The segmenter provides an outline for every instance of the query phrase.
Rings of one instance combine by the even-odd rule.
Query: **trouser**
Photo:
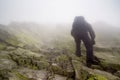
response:
[[[86,36],[79,37],[75,37],[76,49],[76,55],[81,55],[81,46],[80,48],[81,44],[81,42],[82,40],[85,46],[87,55],[86,56],[86,60],[87,62],[91,62],[93,59],[93,46],[91,42],[91,40],[88,35],[84,35]]]

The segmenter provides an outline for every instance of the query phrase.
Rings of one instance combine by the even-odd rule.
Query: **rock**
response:
[[[0,51],[5,49],[7,45],[4,43],[3,44],[0,40]]]
[[[46,69],[49,65],[50,64],[46,61],[37,61],[36,67],[37,66],[39,70],[44,69]]]
[[[0,66],[0,70],[5,69],[12,69],[18,66],[16,64],[14,61],[7,59],[0,59],[0,63],[1,61]]]
[[[0,80],[9,80],[9,71],[11,70],[7,69],[1,69],[0,72]]]
[[[90,77],[86,80],[109,80],[104,77],[100,75],[93,75],[89,76]]]
[[[11,46],[7,46],[9,47],[6,47],[7,52],[8,51],[15,50],[16,48]]]
[[[17,50],[11,51],[11,55],[13,53],[17,55],[26,56],[30,57],[29,56],[31,57],[33,56],[36,57],[40,57],[45,55],[43,55],[38,53],[32,52],[32,51],[20,48],[15,49]]]
[[[79,61],[75,60],[72,60],[72,62],[75,72],[75,80],[86,80],[88,75],[88,72],[82,69],[82,65]]]
[[[26,69],[18,70],[19,72],[27,77],[32,80],[32,79],[35,80],[46,80],[47,78],[47,71],[45,70],[36,70],[28,69],[24,68]]]
[[[116,71],[118,72],[114,73],[114,75],[120,77],[120,71]]]
[[[109,72],[113,74],[120,70],[120,61],[119,63],[120,57],[120,53],[119,55],[120,50],[118,49],[107,49],[109,50],[105,49],[102,51],[100,51],[96,52],[95,50],[95,56],[98,57],[99,61],[100,59],[100,68],[98,69],[103,70]]]
[[[67,71],[62,69],[61,67],[54,63],[55,64],[53,64],[48,68],[52,69],[50,70],[53,71],[54,74],[57,74],[67,76]]]
[[[59,75],[55,74],[55,78],[52,79],[55,80],[67,80],[67,77],[66,77]]]
[[[82,66],[82,69],[88,72],[89,74],[96,75],[106,78],[108,80],[119,80],[120,78],[116,76],[115,76],[110,73],[96,69],[92,69],[85,66]]]
[[[29,78],[22,74],[17,71],[12,71],[11,76],[10,78],[9,76],[9,80],[29,80]]]

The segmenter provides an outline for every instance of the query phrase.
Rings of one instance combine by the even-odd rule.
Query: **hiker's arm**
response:
[[[95,44],[95,33],[91,25],[89,23],[88,25],[88,29],[91,39],[92,43]]]
[[[95,38],[95,33],[91,25],[89,23],[88,25],[88,29],[91,39],[94,40]]]

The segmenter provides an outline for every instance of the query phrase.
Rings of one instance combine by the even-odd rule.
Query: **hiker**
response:
[[[73,37],[75,41],[76,45],[76,56],[79,56],[80,58],[81,54],[81,49],[80,44],[81,46],[81,42],[82,40],[85,46],[87,55],[86,56],[86,60],[87,66],[91,66],[91,64],[95,64],[97,62],[94,61],[93,52],[93,46],[95,43],[95,34],[90,24],[86,22],[86,21],[83,16],[76,16],[73,23],[72,27],[71,34]]]

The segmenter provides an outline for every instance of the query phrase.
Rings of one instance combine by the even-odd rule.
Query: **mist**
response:
[[[120,41],[119,43],[120,38],[118,37],[120,33],[120,22],[119,24],[120,18],[120,9],[119,11],[120,4],[119,6],[120,2],[119,0],[105,0],[107,1],[101,0],[83,0],[34,0],[22,0],[18,1],[14,0],[8,1],[10,0],[1,0],[0,3],[0,24],[5,27],[1,27],[1,31],[3,29],[17,38],[14,39],[17,39],[20,44],[18,44],[23,46],[27,45],[36,46],[38,48],[42,47],[39,45],[45,45],[46,43],[49,44],[49,47],[53,46],[57,43],[59,42],[60,46],[61,44],[65,44],[67,45],[67,42],[71,42],[70,46],[74,46],[74,40],[71,36],[71,30],[72,26],[75,16],[84,16],[85,20],[92,25],[93,28],[97,36],[96,35],[96,40],[97,44],[94,46],[101,47],[119,47]],[[3,32],[1,35],[2,41],[7,38],[2,37],[4,36]],[[10,34],[5,34],[7,36]],[[62,46],[65,48],[67,46]]]
[[[119,27],[120,23],[119,24],[120,18],[120,9],[119,11],[120,4],[119,6],[120,2],[119,0],[105,0],[107,1],[101,0],[90,0],[92,1],[86,0],[51,0],[22,0],[18,1],[14,0],[8,1],[10,0],[1,0],[0,3],[0,23],[3,24],[9,24],[9,23],[14,21],[19,22],[28,22],[45,23],[58,23],[62,22],[67,23],[72,23],[75,16],[79,16],[80,15],[85,17],[88,22],[93,23],[98,21],[102,21],[107,23],[111,25]]]
[[[0,80],[120,80],[120,22],[120,0],[0,0]],[[82,22],[72,24],[77,20],[73,18],[77,17],[75,16],[80,16],[78,20],[82,20]],[[76,34],[73,36],[73,27]]]

